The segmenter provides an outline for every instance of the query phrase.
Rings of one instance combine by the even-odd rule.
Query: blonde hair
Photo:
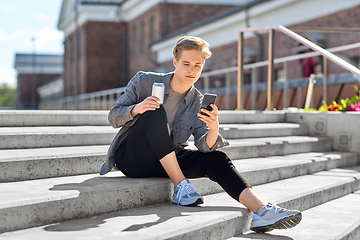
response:
[[[197,50],[201,52],[203,56],[204,60],[211,57],[212,54],[209,48],[209,43],[199,37],[193,36],[184,36],[179,39],[176,43],[173,49],[173,54],[176,60],[178,60],[181,56],[183,50]]]

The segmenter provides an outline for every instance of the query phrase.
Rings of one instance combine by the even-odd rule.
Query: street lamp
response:
[[[31,87],[30,86],[31,94],[31,108],[35,108],[36,106],[36,72],[35,74],[36,68],[36,63],[35,46],[35,38],[33,37],[31,38],[32,42],[32,70]]]

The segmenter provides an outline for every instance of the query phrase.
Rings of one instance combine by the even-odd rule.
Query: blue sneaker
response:
[[[259,210],[254,212],[253,217],[252,224],[251,222],[250,230],[254,231],[258,233],[262,233],[274,230],[275,229],[284,229],[291,228],[297,225],[301,221],[302,217],[301,212],[296,210],[288,210],[280,207],[272,203],[268,203],[268,204]]]
[[[187,206],[193,205],[198,205],[203,203],[203,198],[197,193],[195,189],[189,181],[189,180],[185,178],[176,186],[174,190],[172,202],[178,205]]]

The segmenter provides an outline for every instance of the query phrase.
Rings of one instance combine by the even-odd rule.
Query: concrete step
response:
[[[299,136],[308,135],[308,126],[300,124],[284,123],[261,123],[259,124],[220,124],[219,132],[220,132],[222,136],[226,139],[232,139],[253,138],[273,137],[280,136]]]
[[[105,161],[108,145],[102,145],[100,146],[62,147],[57,148],[17,149],[0,150],[0,182],[9,181],[17,181],[50,177],[66,176],[98,172],[101,165]],[[331,150],[331,139],[324,137],[291,136],[285,137],[261,138],[230,140],[230,146],[220,149],[222,151],[226,152],[231,159],[240,159],[262,157],[285,155],[318,151],[325,152]],[[190,148],[196,149],[193,142],[190,142]]]
[[[303,212],[303,218],[301,223],[295,228],[286,231],[275,230],[268,234],[258,234],[251,232],[232,238],[232,240],[259,239],[267,239],[271,240],[282,239],[307,240],[331,240],[335,239],[342,240],[353,240],[360,239],[360,217],[358,213],[360,212],[360,191],[349,194],[340,198],[327,202],[323,204],[307,210]]]
[[[55,147],[70,146],[101,145],[110,144],[119,129],[115,129],[109,126],[48,126],[46,127],[6,127],[0,128],[0,149],[17,149],[38,148]],[[226,139],[266,137],[306,135],[309,131],[305,125],[288,123],[273,123],[271,124],[225,124],[220,126],[220,132]]]
[[[282,137],[253,138],[239,139],[235,139],[229,140],[230,145],[220,149],[222,151],[226,153],[232,159],[248,158],[263,157],[285,155],[299,153],[303,153],[317,151],[323,152],[324,151],[331,151],[332,147],[332,140],[327,137],[320,137],[298,136],[286,136]],[[195,145],[190,145],[190,148],[195,149]]]
[[[257,185],[271,182],[283,179],[315,173],[336,168],[349,167],[359,165],[360,163],[357,153],[349,152],[310,152],[306,153],[294,154],[283,156],[275,156],[263,158],[252,158],[248,159],[234,160],[233,163],[235,166],[249,182],[252,185]]]
[[[108,126],[109,124],[107,119],[109,111],[61,111],[23,110],[2,110],[0,113],[0,127],[15,127],[38,126]],[[221,110],[219,113],[219,121],[224,124],[229,123],[271,123],[285,122],[285,111],[235,111]]]
[[[38,126],[108,126],[109,124],[107,120],[108,112],[110,111],[52,111],[30,110],[32,111],[24,110],[2,110],[0,113],[0,127],[15,127]]]
[[[93,174],[17,182],[5,183],[0,183],[0,192],[6,193],[0,199],[0,232],[15,230],[61,221],[85,217],[114,211],[123,210],[170,201],[172,192],[172,185],[169,179],[148,178],[144,179],[133,179],[127,178],[119,171],[115,171],[103,176]],[[318,161],[324,161],[322,157],[307,156],[299,157],[296,164],[292,163],[294,155],[287,159],[253,159],[259,163],[252,167],[244,161],[236,161],[235,165],[242,173],[241,164],[244,163],[244,175],[251,184],[255,185],[268,181],[271,170],[261,170],[261,162],[274,161],[274,169],[280,169],[272,174],[271,181],[279,180],[283,177],[293,177],[299,174],[296,170],[300,165],[310,164],[309,168],[320,170]],[[343,194],[348,191],[351,184],[358,184],[353,177],[334,177],[335,172],[329,171],[330,177],[322,176],[318,179],[326,179],[333,189],[336,181],[341,181],[341,186],[336,187],[335,194]],[[205,178],[191,180],[200,194],[205,195],[217,193],[222,191],[219,185]],[[328,160],[330,165],[340,161],[344,161],[350,164],[355,164],[358,160],[355,154],[344,153],[344,160],[342,160],[342,154],[326,154],[322,155],[333,160]],[[280,173],[289,167],[289,171],[285,176]],[[289,193],[293,193],[299,187],[294,183],[295,188]],[[322,193],[331,196],[330,192]],[[319,194],[312,191],[313,196]],[[311,175],[301,177],[311,178]],[[315,182],[312,186],[317,186]],[[346,163],[338,163],[342,165]],[[314,181],[318,181],[315,177]]]
[[[39,148],[71,146],[101,145],[110,144],[112,140],[118,131],[118,129],[115,129],[109,126],[69,126],[65,127],[8,127],[0,128],[0,143],[1,141],[0,149],[16,149]]]
[[[90,218],[58,223],[40,227],[5,233],[0,236],[6,239],[91,239],[185,239],[226,239],[247,232],[251,222],[252,214],[240,204],[233,200],[225,192],[204,197],[205,203],[199,207],[183,207],[174,205],[167,202],[162,204],[153,205],[124,211],[120,211],[95,216]],[[255,191],[266,201],[272,201],[284,207],[293,209],[306,210],[348,194],[360,188],[360,167],[350,169],[337,169],[321,172],[311,175],[302,176],[261,185],[254,187]],[[1,213],[2,222],[9,222],[10,218],[4,219]],[[293,229],[283,231],[284,235]],[[66,213],[66,208],[62,214]],[[305,212],[304,217],[308,216]]]
[[[242,124],[267,123],[273,123],[286,122],[286,111],[266,111],[246,110],[242,111],[238,110],[232,111],[234,110],[223,110],[219,111],[219,122],[223,124],[244,123]]]
[[[107,151],[109,147],[108,145],[99,145],[97,146],[87,146],[67,147],[47,148],[25,149],[0,150],[0,182],[22,181],[27,180],[76,175],[81,174],[98,173],[101,166],[105,160]]]

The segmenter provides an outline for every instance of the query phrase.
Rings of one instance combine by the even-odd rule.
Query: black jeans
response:
[[[174,148],[169,131],[165,109],[161,106],[160,108],[154,111],[148,111],[142,114],[131,129],[127,137],[121,144],[116,152],[116,166],[128,177],[138,178],[149,177],[168,177],[159,160],[174,150]],[[196,178],[207,177],[216,182],[232,197],[238,201],[240,194],[245,188],[249,187],[249,185],[238,172],[226,154],[219,151],[206,152],[206,153],[195,150],[183,149],[176,154],[179,165],[183,173],[186,178]]]

